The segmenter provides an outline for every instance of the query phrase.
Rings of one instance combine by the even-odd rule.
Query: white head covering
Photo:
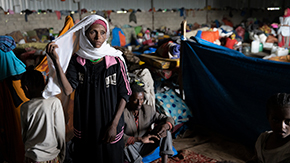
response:
[[[101,58],[107,55],[111,56],[118,57],[123,61],[125,66],[125,61],[122,56],[122,52],[110,46],[107,42],[110,35],[109,26],[107,20],[100,16],[96,15],[91,15],[84,18],[70,29],[64,34],[56,39],[55,40],[55,44],[57,44],[59,48],[56,48],[56,51],[59,56],[59,61],[62,68],[65,73],[68,67],[72,54],[76,53],[76,54],[85,59],[89,59],[94,60]],[[100,48],[94,48],[90,42],[85,35],[85,31],[98,19],[102,20],[106,23],[107,27],[106,39]],[[57,78],[54,66],[52,60],[47,56],[48,60],[49,70],[49,78],[48,83],[45,88],[42,94],[44,98],[47,98],[61,93],[60,87]]]

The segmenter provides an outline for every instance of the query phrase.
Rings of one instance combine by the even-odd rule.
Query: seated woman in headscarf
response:
[[[174,127],[174,121],[172,117],[168,117],[155,111],[151,106],[143,104],[144,100],[144,89],[140,86],[135,83],[131,84],[132,95],[129,99],[127,106],[124,111],[125,124],[124,135],[125,146],[124,152],[126,161],[136,163],[142,162],[143,157],[148,155],[152,153],[160,145],[160,155],[162,158],[162,162],[167,162],[168,156],[172,156],[174,154],[172,146],[172,139],[170,130]],[[151,124],[157,124],[151,132]]]
[[[74,26],[63,35],[56,39],[55,42],[48,45],[46,51],[51,59],[50,64],[51,64],[48,84],[43,94],[45,98],[60,93],[59,86],[65,94],[69,96],[75,89],[74,110],[74,152],[72,155],[74,162],[108,162],[115,163],[124,161],[123,150],[124,146],[123,139],[124,120],[123,113],[124,108],[131,94],[130,86],[127,78],[126,67],[121,51],[115,49],[107,44],[107,40],[110,35],[108,22],[102,17],[96,15],[92,15],[86,17]]]

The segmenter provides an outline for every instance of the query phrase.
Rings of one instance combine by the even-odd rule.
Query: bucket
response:
[[[260,42],[258,41],[254,41],[256,40],[252,41],[251,46],[251,53],[258,53],[259,51]]]

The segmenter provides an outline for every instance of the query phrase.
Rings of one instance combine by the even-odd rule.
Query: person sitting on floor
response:
[[[174,122],[173,118],[167,116],[159,113],[154,110],[151,106],[143,104],[144,100],[144,89],[140,86],[135,83],[131,84],[132,94],[129,99],[127,107],[124,111],[125,126],[124,130],[124,134],[125,150],[124,148],[125,156],[125,160],[128,162],[132,162],[137,163],[142,162],[142,157],[146,156],[152,153],[160,145],[160,156],[162,156],[162,161],[167,162],[168,156],[172,156],[174,153],[172,149],[172,139],[170,130],[174,127]],[[151,132],[151,124],[157,124]]]
[[[254,162],[270,163],[285,162],[290,162],[290,105],[290,94],[282,93],[278,93],[277,95],[271,96],[267,102],[267,115],[272,131],[267,131],[261,134],[258,138],[256,142],[256,157]]]
[[[65,155],[65,124],[64,115],[61,103],[59,99],[55,97],[51,97],[47,99],[42,97],[42,92],[45,86],[43,77],[42,73],[36,70],[31,69],[26,71],[23,75],[21,79],[21,86],[25,94],[30,100],[23,104],[20,111],[21,119],[22,137],[25,148],[25,159],[24,163],[44,163],[48,162],[53,163],[63,162]]]

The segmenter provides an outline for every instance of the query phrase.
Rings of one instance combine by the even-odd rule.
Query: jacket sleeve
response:
[[[65,137],[65,124],[64,115],[62,107],[60,100],[57,99],[55,102],[54,107],[55,107],[54,118],[54,125],[56,137],[58,143],[58,147],[57,147],[60,151],[59,155],[60,161],[61,162],[63,162],[65,158],[65,151],[66,146]]]
[[[127,102],[129,101],[129,98],[131,94],[131,90],[128,77],[126,68],[124,64],[120,58],[116,57],[116,58],[118,61],[119,67],[118,65],[117,80],[118,92],[118,96],[122,98]]]
[[[151,111],[153,115],[153,122],[158,124],[161,123],[165,123],[169,122],[172,126],[172,130],[174,127],[174,119],[171,117],[169,117],[154,110],[153,109],[152,107],[151,110]],[[150,107],[149,105],[148,107]]]
[[[125,146],[130,145],[135,143],[135,137],[133,136],[129,136],[125,134],[124,135],[124,144]]]
[[[124,143],[126,147],[126,145],[128,140],[130,136],[129,136],[124,133]]]

